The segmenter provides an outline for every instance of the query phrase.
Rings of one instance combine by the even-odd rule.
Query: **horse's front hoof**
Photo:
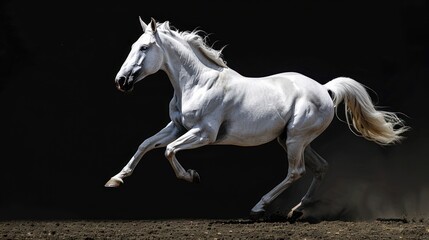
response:
[[[191,178],[191,182],[194,183],[200,183],[200,177],[197,171],[190,169],[186,171],[190,174]]]
[[[257,212],[251,211],[249,215],[249,219],[253,221],[262,221],[264,220],[265,212],[266,211],[259,211]]]
[[[104,186],[107,187],[112,188],[116,188],[123,184],[123,183],[122,179],[112,177]]]

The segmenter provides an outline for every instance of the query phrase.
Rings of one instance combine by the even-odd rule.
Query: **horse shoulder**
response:
[[[189,129],[197,125],[203,124],[205,122],[210,121],[210,123],[213,119],[217,119],[217,117],[221,111],[218,111],[221,106],[222,108],[222,90],[216,87],[213,87],[209,89],[201,88],[196,88],[186,94],[184,94],[181,100],[180,117],[180,122],[185,128]]]

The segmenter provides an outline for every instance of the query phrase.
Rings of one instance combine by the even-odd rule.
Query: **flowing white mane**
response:
[[[206,38],[199,35],[203,30],[185,31],[181,32],[174,28],[175,27],[170,27],[169,21],[165,21],[165,22],[159,25],[158,29],[174,35],[184,40],[193,47],[198,50],[209,59],[219,66],[227,68],[226,61],[222,57],[222,52],[223,48],[219,50],[216,50],[206,44]]]

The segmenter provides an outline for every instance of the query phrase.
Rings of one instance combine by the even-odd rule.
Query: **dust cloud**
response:
[[[316,195],[316,200],[312,205],[307,207],[301,219],[312,221],[333,220],[344,220],[348,221],[382,219],[399,219],[420,220],[429,218],[429,173],[429,162],[425,157],[424,150],[429,148],[429,144],[424,141],[425,131],[414,129],[401,144],[393,146],[380,146],[348,134],[337,135],[336,139],[327,141],[332,136],[322,136],[320,141],[314,147],[330,164],[330,168],[323,182]],[[309,186],[312,176],[308,170],[304,178],[295,183],[296,187],[287,189],[274,203],[270,213],[285,216],[291,208],[299,202]],[[331,146],[342,146],[337,149]]]

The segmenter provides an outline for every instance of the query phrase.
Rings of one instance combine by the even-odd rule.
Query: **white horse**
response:
[[[351,130],[360,136],[383,145],[400,142],[402,133],[408,129],[395,113],[376,110],[364,86],[356,81],[345,77],[336,78],[323,85],[304,75],[292,72],[287,72],[259,78],[245,77],[228,67],[221,57],[221,52],[208,47],[198,31],[182,32],[169,27],[169,22],[158,23],[152,18],[148,26],[139,18],[144,32],[132,46],[131,50],[115,79],[117,88],[122,91],[131,91],[135,83],[162,69],[168,76],[175,91],[169,106],[170,121],[166,127],[142,143],[126,166],[106,183],[105,187],[117,187],[123,184],[123,178],[130,176],[143,155],[152,149],[166,147],[165,155],[172,167],[177,178],[190,182],[200,182],[199,174],[194,170],[185,170],[177,160],[176,155],[178,151],[209,145],[257,146],[276,139],[287,153],[288,169],[286,178],[263,197],[251,210],[250,216],[255,219],[263,219],[266,208],[278,196],[305,173],[307,167],[314,175],[311,185],[302,200],[289,212],[288,216],[295,219],[301,216],[305,207],[311,202],[315,192],[327,170],[329,164],[310,147],[310,143],[324,131],[332,121],[337,106],[344,101],[347,120]]]

